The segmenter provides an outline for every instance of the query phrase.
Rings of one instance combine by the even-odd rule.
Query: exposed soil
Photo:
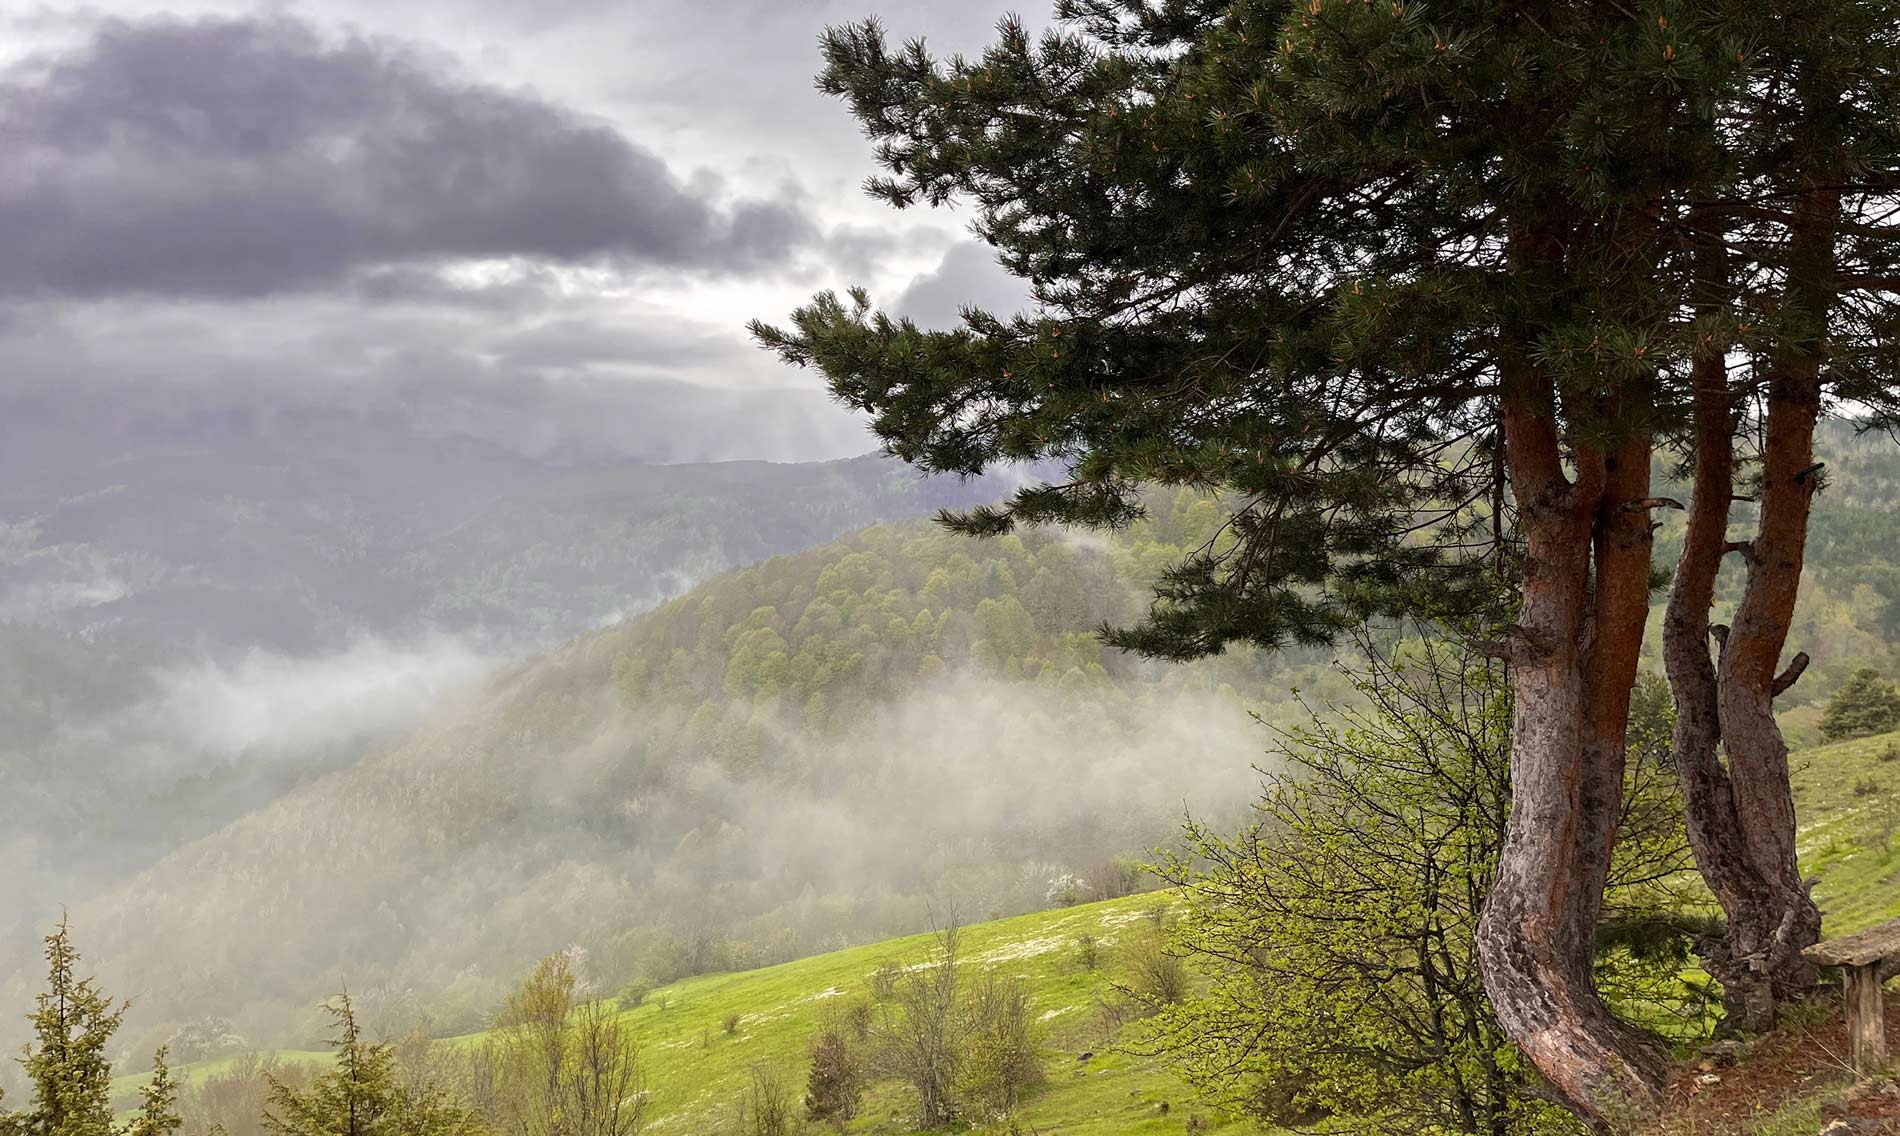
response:
[[[1726,1065],[1720,1057],[1679,1066],[1671,1075],[1663,1132],[1685,1136],[1737,1136],[1750,1131],[1750,1122],[1774,1113],[1788,1103],[1827,1093],[1844,1099],[1824,1109],[1824,1119],[1847,1122],[1839,1131],[1860,1134],[1891,1133],[1900,1136],[1900,1087],[1890,1082],[1864,1083],[1856,1088],[1849,1063],[1844,1019],[1838,1011],[1823,1022],[1809,1027],[1791,1027],[1751,1045],[1739,1061]],[[1900,1042],[1900,998],[1888,997],[1886,1009],[1886,1029],[1890,1044]]]

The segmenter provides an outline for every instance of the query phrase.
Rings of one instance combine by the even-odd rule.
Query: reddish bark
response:
[[[1522,608],[1505,648],[1514,691],[1512,811],[1498,878],[1488,895],[1477,943],[1487,991],[1505,1029],[1557,1091],[1582,1114],[1600,1123],[1620,1123],[1648,1111],[1660,1097],[1662,1057],[1646,1035],[1615,1018],[1599,995],[1594,982],[1595,939],[1622,797],[1628,701],[1636,669],[1646,609],[1651,534],[1647,515],[1649,440],[1639,435],[1609,451],[1577,446],[1575,481],[1565,476],[1549,381],[1524,364],[1507,371],[1502,401],[1506,462],[1526,543]]]
[[[1761,512],[1757,535],[1746,548],[1747,583],[1721,654],[1718,689],[1720,725],[1732,783],[1736,818],[1742,841],[1766,891],[1760,900],[1762,926],[1730,927],[1750,940],[1742,943],[1751,968],[1771,983],[1773,1000],[1794,996],[1814,985],[1814,969],[1799,958],[1801,949],[1819,940],[1821,917],[1801,879],[1795,848],[1795,815],[1786,745],[1773,715],[1773,698],[1781,691],[1779,663],[1791,625],[1803,567],[1810,505],[1816,481],[1811,442],[1820,407],[1819,358],[1781,356],[1770,375],[1762,461]],[[1773,1024],[1771,1000],[1767,1022],[1747,1023],[1757,1029]]]
[[[1711,654],[1710,613],[1718,572],[1725,553],[1734,473],[1734,412],[1722,344],[1709,343],[1694,362],[1695,443],[1694,482],[1683,547],[1664,618],[1664,660],[1675,703],[1674,757],[1683,794],[1687,835],[1702,876],[1727,915],[1728,935],[1703,949],[1711,974],[1723,985],[1728,1022],[1754,1033],[1773,1025],[1774,992],[1747,963],[1780,920],[1772,911],[1771,891],[1744,838],[1732,782],[1720,758],[1721,730],[1718,670]]]
[[[1766,363],[1767,411],[1763,426],[1760,515],[1755,539],[1733,546],[1726,537],[1733,488],[1735,416],[1725,371],[1725,344],[1707,344],[1695,365],[1696,432],[1695,485],[1687,532],[1665,623],[1665,659],[1677,707],[1675,746],[1689,836],[1700,870],[1727,916],[1727,934],[1704,951],[1710,971],[1722,984],[1729,1026],[1753,1033],[1774,1027],[1779,1004],[1810,989],[1816,976],[1799,952],[1820,938],[1820,916],[1799,874],[1787,748],[1773,716],[1773,700],[1797,678],[1807,658],[1798,654],[1786,670],[1780,669],[1799,589],[1815,474],[1811,441],[1821,405],[1823,333],[1790,336]],[[1790,241],[1791,269],[1784,302],[1813,328],[1825,328],[1838,193],[1812,189],[1802,200]],[[1720,561],[1730,549],[1741,551],[1748,576],[1732,627],[1712,630],[1708,615]],[[1710,660],[1710,631],[1721,634],[1718,660]]]

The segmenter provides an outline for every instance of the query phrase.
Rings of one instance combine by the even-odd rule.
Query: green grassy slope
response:
[[[1814,894],[1823,911],[1827,935],[1849,933],[1900,915],[1900,732],[1820,746],[1793,755],[1799,830],[1799,848],[1806,873],[1821,879]]]
[[[1162,1060],[1117,1052],[1100,1004],[1118,970],[1117,940],[1141,927],[1170,897],[1162,892],[972,925],[963,929],[962,955],[974,967],[1003,967],[1030,983],[1045,1033],[1047,1084],[1032,1092],[1018,1119],[1023,1132],[1088,1136],[1181,1132],[1191,1114],[1204,1114],[1218,1132],[1252,1131],[1198,1106]],[[816,956],[759,970],[694,977],[660,988],[623,1016],[641,1043],[656,1128],[664,1132],[711,1132],[728,1119],[756,1064],[771,1066],[802,1092],[807,1043],[832,999],[866,996],[869,976],[884,962],[906,965],[930,956],[931,936],[917,935]],[[1887,843],[1888,815],[1900,820],[1900,757],[1900,732],[1808,749],[1793,757],[1804,862],[1821,880],[1816,895],[1826,913],[1828,934],[1842,934],[1900,914],[1900,823]],[[879,1085],[850,1132],[893,1134],[907,1131],[905,1094],[895,1085]],[[1100,965],[1093,971],[1081,965],[1075,941],[1085,932],[1100,941]],[[115,1082],[116,1095],[129,1102],[143,1076],[127,1076]],[[191,1078],[217,1071],[222,1061],[186,1067]],[[723,1021],[740,1014],[738,1029],[728,1036]],[[452,1045],[477,1044],[478,1034],[453,1039]],[[295,1052],[285,1059],[321,1059],[321,1055]]]
[[[1007,967],[1033,984],[1047,1033],[1049,1080],[1020,1113],[1021,1130],[1082,1136],[1180,1132],[1197,1108],[1178,1079],[1161,1060],[1116,1053],[1097,1002],[1115,973],[1114,939],[1169,899],[1160,893],[976,925],[964,931],[965,953],[975,964]],[[646,1055],[655,1113],[664,1131],[701,1132],[728,1115],[754,1063],[763,1062],[801,1078],[805,1045],[828,998],[863,993],[867,976],[884,961],[911,962],[928,954],[930,936],[914,936],[751,972],[695,978],[667,988],[625,1018],[637,1029]],[[1802,819],[1802,853],[1809,871],[1821,879],[1816,894],[1826,913],[1828,934],[1842,934],[1900,914],[1900,822],[1900,784],[1900,737],[1898,733],[1816,747],[1794,755],[1795,777]],[[852,1132],[902,1133],[904,1097],[894,1086],[882,1086],[872,1097]],[[1104,942],[1101,969],[1091,972],[1079,964],[1074,940],[1086,931]],[[730,1012],[744,1015],[736,1035],[725,1036],[721,1023]],[[1217,1132],[1249,1130],[1211,1115]],[[1087,1063],[1076,1060],[1083,1051],[1097,1054]]]
[[[1159,893],[1016,917],[963,929],[961,951],[970,967],[1000,967],[1029,983],[1045,1034],[1047,1083],[1033,1092],[1017,1119],[1023,1131],[1093,1136],[1181,1131],[1193,1109],[1182,1085],[1160,1060],[1113,1052],[1098,998],[1109,993],[1117,965],[1116,940],[1143,925],[1168,895]],[[869,976],[886,961],[902,966],[931,957],[932,936],[918,935],[738,974],[702,976],[663,989],[624,1016],[641,1041],[654,1116],[661,1131],[702,1133],[729,1119],[756,1063],[781,1071],[802,1093],[807,1044],[827,1004],[837,998],[864,997]],[[863,1114],[849,1131],[864,1133],[905,1133],[906,1098],[895,1085],[879,1085],[867,1098]],[[1100,965],[1093,971],[1080,964],[1075,938],[1086,932],[1100,941]],[[742,1015],[736,1032],[727,1036],[722,1024],[729,1014]]]
[[[1117,940],[1145,928],[1158,909],[1169,906],[1168,892],[1158,892],[967,926],[961,932],[961,956],[971,969],[1000,968],[1023,978],[1033,991],[1033,1011],[1044,1030],[1046,1083],[1032,1090],[1017,1119],[1023,1132],[1091,1136],[1181,1132],[1191,1115],[1203,1114],[1217,1132],[1250,1131],[1194,1105],[1180,1081],[1162,1061],[1113,1051],[1113,1032],[1100,1009],[1118,970]],[[920,934],[746,972],[698,976],[655,990],[641,1006],[621,1014],[640,1044],[656,1131],[699,1134],[718,1131],[729,1119],[757,1064],[775,1068],[801,1096],[809,1040],[833,999],[866,997],[870,975],[885,963],[906,966],[932,957],[933,936]],[[905,1094],[895,1085],[879,1084],[867,1094],[862,1115],[848,1130],[854,1133],[907,1133]],[[129,1108],[147,1075],[134,1073],[114,1080],[115,1102]],[[1081,964],[1076,938],[1086,932],[1098,939],[1098,966],[1091,970]],[[219,1072],[231,1062],[228,1058],[184,1066],[180,1072],[189,1081]],[[282,1061],[326,1060],[327,1054],[283,1050]],[[482,1034],[449,1039],[450,1046],[480,1045]],[[730,1014],[740,1015],[737,1029],[729,1035],[723,1025]]]

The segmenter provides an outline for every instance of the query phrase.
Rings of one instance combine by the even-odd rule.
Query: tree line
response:
[[[196,1082],[179,1078],[161,1047],[127,1120],[116,1118],[110,1048],[130,1003],[112,1000],[91,977],[80,977],[69,925],[64,919],[45,939],[48,978],[31,1017],[35,1035],[21,1058],[30,1100],[23,1110],[0,1109],[3,1136],[420,1136],[642,1136],[651,1126],[651,1094],[640,1044],[623,1011],[640,999],[594,997],[580,976],[577,951],[558,952],[539,961],[497,1010],[488,1030],[475,1038],[439,1042],[415,1031],[393,1039],[370,1037],[352,996],[342,993],[323,1003],[333,1059],[320,1067],[248,1051],[210,1067]],[[914,1094],[916,1126],[931,1129],[957,1118],[987,1121],[1012,1115],[1024,1090],[1043,1081],[1042,1039],[1024,980],[965,960],[955,924],[939,933],[930,956],[904,968],[889,963],[867,977],[866,990],[829,1007],[810,1039],[803,1097],[790,1090],[789,1071],[764,1062],[752,1065],[749,1083],[735,1094],[724,1130],[734,1136],[792,1136],[813,1124],[843,1128],[857,1116],[867,1087],[887,1080]],[[743,1016],[731,1014],[723,1029],[736,1034]]]

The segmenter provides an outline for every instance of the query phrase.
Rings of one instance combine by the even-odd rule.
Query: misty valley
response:
[[[1900,14],[1900,0],[1636,0],[1614,4],[1440,0],[1058,0],[1022,14],[995,0],[272,0],[0,1],[0,1136],[1850,1136],[1900,1132]]]

